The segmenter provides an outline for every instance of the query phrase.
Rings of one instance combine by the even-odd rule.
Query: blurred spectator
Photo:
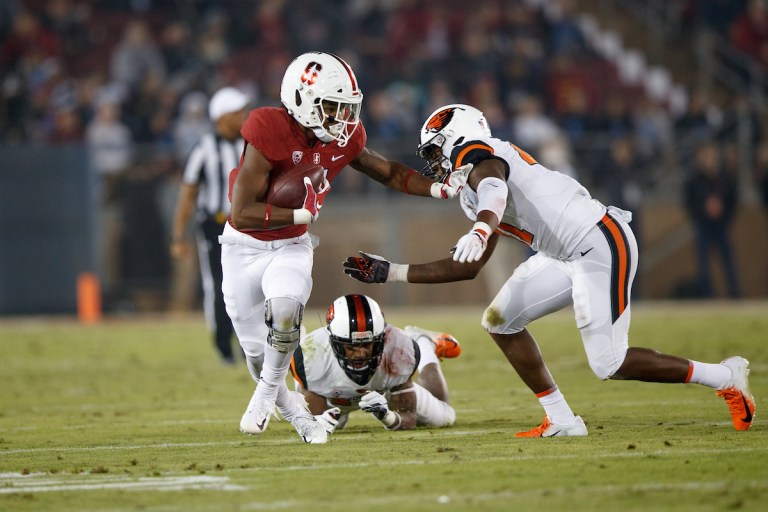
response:
[[[672,120],[668,112],[661,106],[655,103],[648,98],[643,97],[638,100],[632,113],[635,138],[639,157],[646,161],[662,157],[672,148]]]
[[[712,106],[708,102],[704,93],[699,90],[695,90],[690,94],[687,108],[684,113],[675,120],[674,127],[676,139],[681,144],[694,144],[709,140],[715,136],[717,129],[717,114]]]
[[[178,88],[184,87],[188,83],[196,79],[197,75],[202,72],[203,68],[200,58],[196,51],[195,45],[189,27],[184,21],[174,20],[164,27],[160,41],[162,55],[168,74],[168,82]]]
[[[745,52],[765,65],[768,65],[768,1],[764,0],[749,0],[746,9],[734,20],[729,29],[730,39],[736,47]]]
[[[165,309],[165,301],[170,265],[164,226],[157,199],[157,190],[159,185],[169,171],[164,166],[172,165],[172,160],[155,158],[151,155],[143,155],[140,161],[129,168],[121,180],[120,191],[122,202],[124,228],[120,245],[122,286],[120,296],[123,300],[122,307],[144,311],[161,311]]]
[[[693,4],[699,22],[711,28],[723,36],[727,36],[729,28],[737,16],[743,12],[747,3],[745,0],[699,0]]]
[[[696,150],[693,168],[684,188],[684,201],[696,233],[696,249],[698,261],[698,279],[699,295],[704,298],[713,296],[711,277],[710,251],[715,248],[719,253],[723,268],[728,295],[732,298],[739,298],[740,291],[729,231],[737,208],[737,186],[733,177],[723,170],[721,151],[716,144],[710,142],[700,145]]]
[[[579,178],[578,173],[573,164],[573,156],[567,139],[562,136],[558,136],[545,141],[539,149],[538,159],[543,166],[571,177],[578,180]]]
[[[516,114],[512,123],[513,139],[516,144],[525,150],[530,152],[536,154],[544,143],[559,136],[559,130],[554,121],[544,114],[540,98],[530,95],[520,99],[517,105]]]
[[[110,65],[111,73],[113,79],[130,90],[137,88],[149,75],[161,81],[165,78],[166,70],[162,55],[160,51],[153,40],[149,27],[145,21],[137,19],[129,22],[124,31],[122,38],[112,53]]]
[[[173,136],[175,143],[175,153],[177,160],[181,165],[184,162],[194,146],[204,135],[213,131],[213,127],[211,124],[206,112],[208,101],[207,97],[204,93],[197,91],[186,94],[181,101],[179,117],[175,122],[175,126],[173,130]]]
[[[626,99],[623,94],[617,91],[612,91],[606,97],[601,107],[591,119],[591,128],[605,136],[611,141],[630,135],[633,129],[632,121]]]
[[[764,139],[758,146],[755,157],[755,172],[754,176],[763,206],[768,214],[768,140]]]
[[[582,54],[586,49],[586,43],[577,22],[577,0],[556,0],[547,6],[552,13],[550,23],[548,41],[548,50],[551,55],[555,55],[563,53],[567,53]]]
[[[95,116],[86,127],[85,139],[89,154],[93,171],[96,175],[101,194],[101,209],[100,213],[101,229],[102,278],[107,301],[114,295],[121,276],[121,267],[120,242],[122,238],[124,221],[119,185],[126,171],[132,164],[134,148],[130,131],[120,120],[120,105],[111,91],[105,89],[97,99]]]

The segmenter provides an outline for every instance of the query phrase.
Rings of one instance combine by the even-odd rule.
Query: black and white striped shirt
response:
[[[195,146],[188,157],[185,167],[182,180],[186,184],[199,186],[197,205],[199,211],[212,217],[227,218],[232,208],[228,196],[228,183],[230,171],[239,165],[239,161],[245,143],[241,137],[231,142],[216,134],[205,134]]]

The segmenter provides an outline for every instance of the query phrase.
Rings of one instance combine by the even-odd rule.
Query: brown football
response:
[[[302,207],[306,194],[306,189],[302,179],[305,177],[309,177],[312,183],[314,190],[318,191],[323,182],[325,171],[321,165],[305,164],[290,168],[277,171],[273,170],[267,194],[267,203],[278,207],[298,209]]]

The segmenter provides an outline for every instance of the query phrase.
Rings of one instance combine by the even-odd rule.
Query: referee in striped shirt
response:
[[[225,308],[222,291],[221,247],[218,238],[230,213],[230,202],[228,196],[229,172],[238,165],[245,144],[239,133],[248,111],[249,98],[235,87],[225,87],[215,93],[209,103],[209,116],[215,127],[215,132],[203,136],[190,153],[185,166],[179,198],[175,212],[172,235],[171,255],[175,258],[182,258],[190,252],[190,246],[185,239],[188,224],[195,211],[197,224],[196,237],[204,296],[204,311],[207,325],[213,334],[216,348],[224,364],[235,364],[231,340],[234,330]]]

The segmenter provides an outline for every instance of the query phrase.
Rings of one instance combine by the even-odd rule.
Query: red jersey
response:
[[[317,139],[311,146],[308,142],[300,124],[293,119],[284,108],[263,107],[252,110],[243,125],[241,133],[247,143],[257,149],[273,166],[269,176],[274,177],[280,174],[287,173],[300,164],[319,164],[328,170],[327,179],[331,183],[343,168],[358,156],[365,146],[367,137],[361,122],[345,147],[340,147],[337,142],[323,143]],[[298,237],[307,231],[308,225],[291,225],[270,229],[239,229],[232,223],[231,216],[229,222],[234,228],[257,239],[266,241]],[[229,193],[231,199],[234,182],[239,171],[239,167],[230,172]],[[242,166],[244,156],[244,152],[239,161]]]

